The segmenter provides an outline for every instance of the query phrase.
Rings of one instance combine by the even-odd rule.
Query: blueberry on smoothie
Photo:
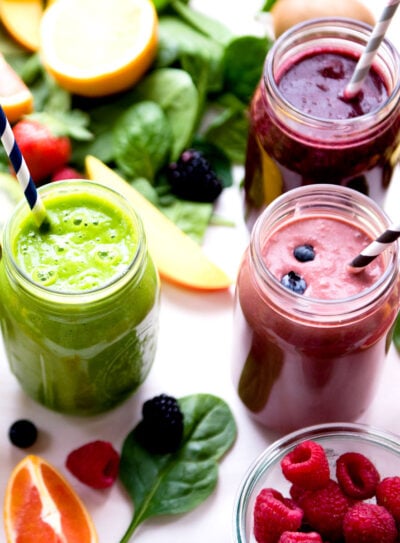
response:
[[[309,244],[306,244],[302,245],[296,246],[293,252],[294,255],[297,260],[301,262],[305,262],[314,260],[315,256],[315,252],[313,246]]]
[[[293,271],[291,271],[282,277],[281,282],[282,285],[287,288],[298,294],[303,294],[308,286],[305,281],[300,275]]]

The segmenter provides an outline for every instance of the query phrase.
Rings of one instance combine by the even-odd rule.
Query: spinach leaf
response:
[[[171,152],[171,159],[175,160],[188,145],[192,138],[195,130],[198,117],[198,92],[189,74],[183,70],[172,68],[163,68],[155,70],[137,85],[135,94],[138,100],[145,100],[156,102],[163,110],[169,122],[172,132],[173,140]]]
[[[266,55],[273,42],[266,37],[242,36],[231,41],[225,50],[224,61],[224,73],[225,87],[227,91],[232,93],[245,103],[250,101],[256,88],[260,81]]]
[[[184,232],[196,242],[201,245],[206,231],[211,219],[213,210],[213,205],[209,203],[203,203],[186,201],[175,198],[171,198],[168,205],[159,205],[160,210]]]
[[[126,437],[122,448],[120,466],[120,478],[134,504],[134,515],[132,521],[120,543],[127,543],[138,525],[152,516],[172,514],[181,514],[192,510],[206,499],[214,490],[217,482],[218,472],[217,461],[227,452],[234,442],[237,430],[233,416],[227,404],[220,398],[207,394],[196,394],[179,399],[179,404],[184,416],[184,435],[182,445],[176,453],[164,455],[153,455],[146,452],[140,445],[137,439],[137,427]]]
[[[396,348],[399,353],[400,353],[400,314],[399,314],[396,321],[394,330],[393,341]]]
[[[266,11],[264,12],[270,11],[273,6],[277,1],[278,0],[265,0],[265,2],[261,10],[262,11]]]
[[[158,170],[168,161],[173,141],[171,127],[165,114],[157,103],[150,101],[143,101],[135,104],[119,117],[114,126],[113,135],[114,158],[117,165],[131,180],[140,177],[153,181]]]

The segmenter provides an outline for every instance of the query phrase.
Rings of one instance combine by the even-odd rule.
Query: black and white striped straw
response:
[[[349,267],[350,271],[356,273],[364,268],[369,264],[400,237],[400,224],[392,225],[383,233],[371,243],[357,256],[350,262]]]
[[[34,216],[38,226],[48,226],[48,221],[46,215],[46,211],[40,198],[37,192],[35,184],[31,176],[27,166],[16,141],[11,127],[4,111],[0,104],[0,138],[9,159],[13,167],[22,190]]]
[[[346,99],[350,99],[357,95],[360,90],[369,71],[374,57],[384,37],[388,27],[394,16],[396,10],[400,2],[400,0],[389,0],[387,6],[385,7],[379,20],[374,27],[367,45],[359,59],[353,74],[343,93],[343,97]]]

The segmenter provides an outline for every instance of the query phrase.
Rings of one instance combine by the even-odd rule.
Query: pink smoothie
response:
[[[359,275],[349,272],[347,265],[373,238],[364,231],[339,216],[295,213],[282,219],[277,226],[261,223],[263,240],[256,251],[253,239],[245,254],[238,274],[235,304],[233,359],[234,384],[243,403],[253,417],[272,430],[286,432],[309,425],[327,422],[356,420],[368,407],[373,397],[391,338],[391,332],[398,310],[398,276],[396,271],[385,287],[375,292],[376,283],[390,264],[386,257],[380,257]],[[291,272],[305,280],[306,287],[303,293],[295,293],[282,283],[282,278]],[[299,261],[293,254],[295,247],[307,245],[313,256],[311,260]],[[273,273],[274,279],[264,268]]]

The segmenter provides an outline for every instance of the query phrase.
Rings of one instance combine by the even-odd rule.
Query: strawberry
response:
[[[71,144],[70,139],[66,136],[57,136],[52,133],[48,127],[34,120],[28,119],[23,119],[16,124],[13,128],[14,135],[35,184],[41,184],[55,172],[68,163],[71,156]]]
[[[88,443],[70,452],[66,461],[66,466],[75,477],[83,483],[93,488],[102,489],[109,487],[114,483],[117,477],[119,469],[119,455],[110,442],[99,440]]]

